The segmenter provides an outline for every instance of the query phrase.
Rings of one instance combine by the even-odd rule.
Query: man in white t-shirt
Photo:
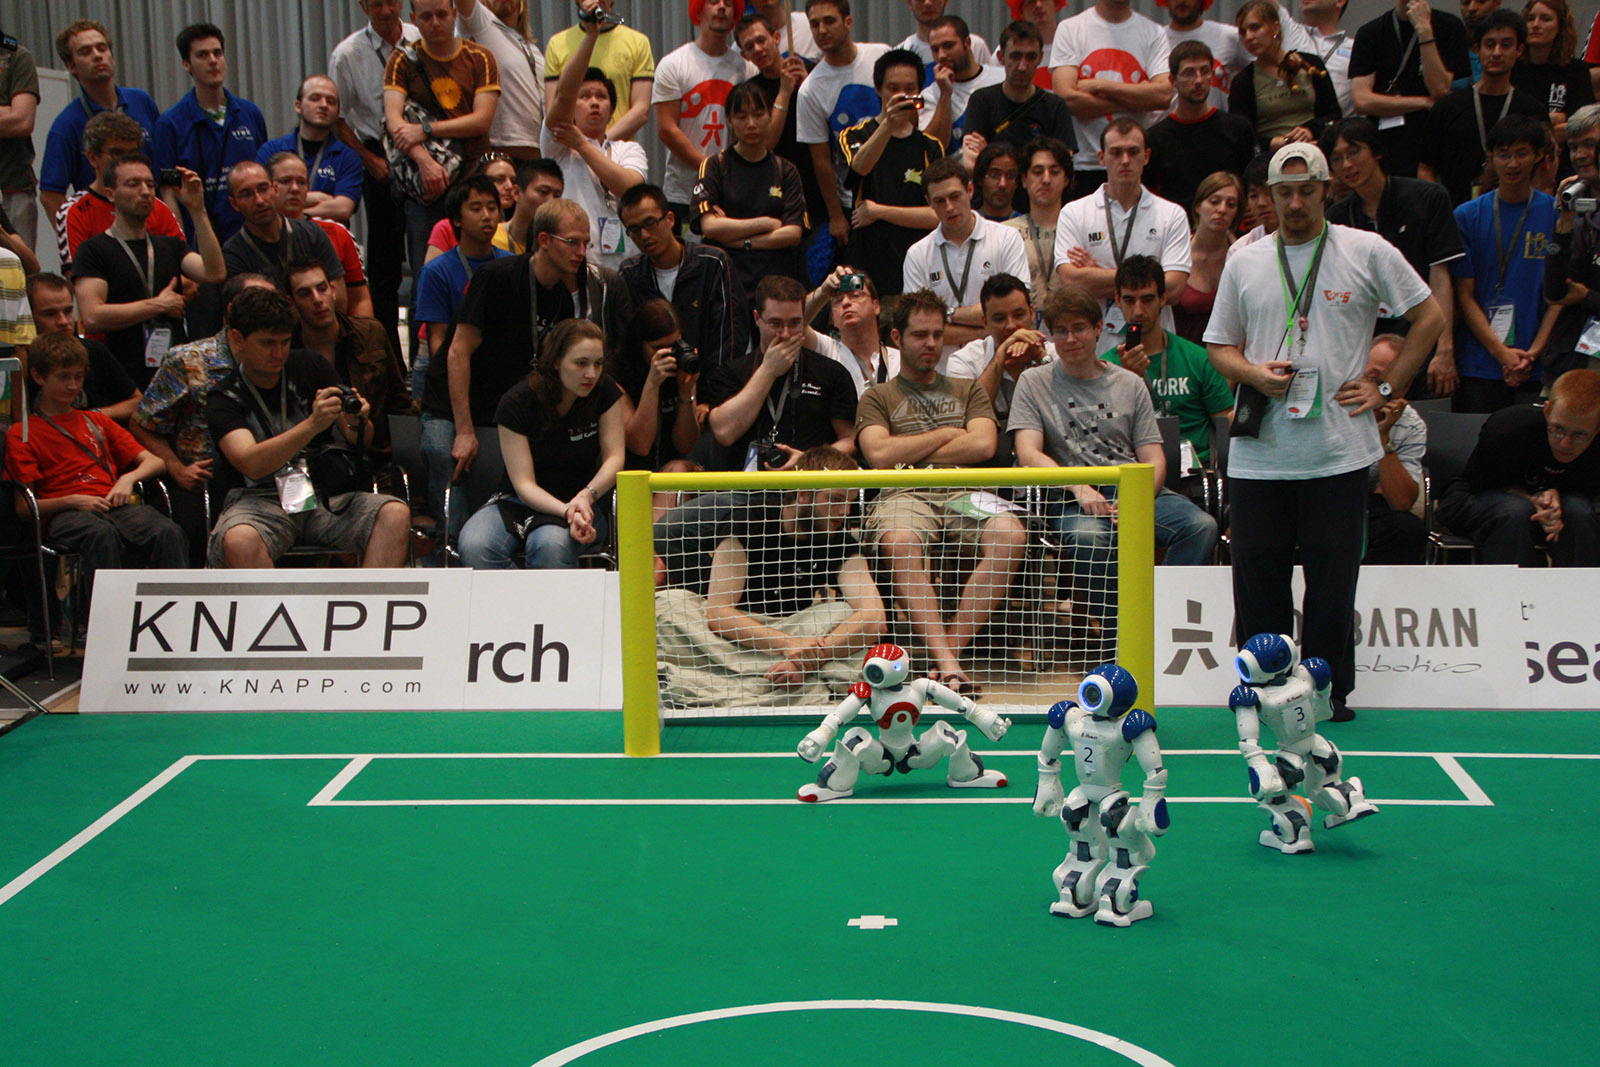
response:
[[[1211,362],[1226,378],[1261,394],[1240,396],[1234,428],[1260,427],[1254,436],[1234,436],[1228,458],[1236,632],[1241,641],[1257,633],[1293,633],[1292,573],[1297,549],[1306,577],[1302,652],[1331,664],[1335,717],[1347,717],[1346,698],[1355,685],[1352,621],[1367,509],[1368,469],[1383,457],[1374,412],[1403,390],[1423,364],[1445,323],[1427,285],[1395,247],[1375,233],[1325,224],[1323,207],[1330,179],[1328,164],[1318,148],[1304,142],[1283,147],[1272,157],[1268,177],[1280,226],[1276,237],[1259,241],[1226,262],[1205,337]],[[1380,305],[1412,323],[1399,355],[1384,376],[1366,371],[1367,353]],[[1296,294],[1291,315],[1286,291]]]
[[[813,35],[824,57],[805,78],[796,96],[796,134],[798,142],[809,146],[814,172],[827,210],[829,235],[835,247],[842,249],[849,235],[851,197],[844,187],[845,164],[837,136],[843,130],[880,112],[880,101],[874,85],[873,70],[876,60],[889,50],[885,44],[857,43],[852,38],[853,19],[849,12],[849,0],[808,0],[806,10]],[[822,251],[830,261],[834,251],[829,247]]]
[[[730,44],[731,30],[739,15],[732,0],[706,0],[699,6],[697,38],[666,55],[658,64],[651,96],[658,136],[668,151],[664,185],[669,205],[678,219],[689,220],[693,186],[704,158],[715,155],[731,144],[724,105],[732,86],[757,73]]]
[[[586,255],[589,262],[615,271],[636,250],[628,245],[616,204],[618,198],[631,187],[644,181],[648,165],[644,149],[632,140],[610,141],[606,135],[617,103],[615,87],[609,79],[586,78],[599,30],[595,21],[579,21],[584,36],[561,73],[551,99],[541,143],[543,154],[559,163],[564,177],[564,197],[583,206],[591,225],[591,245]]]
[[[1017,380],[1025,370],[1056,360],[1056,350],[1046,335],[1037,329],[1038,320],[1027,282],[1023,278],[1000,272],[986,280],[980,292],[985,334],[942,359],[937,370],[946,377],[976,379],[990,397],[996,420],[1001,433],[995,459],[996,464],[1010,465],[1011,442],[1005,431]]]
[[[964,20],[955,16],[945,16],[936,22],[928,37],[935,56],[934,82],[923,91],[924,106],[921,127],[945,145],[947,152],[956,151],[961,145],[965,132],[967,107],[972,94],[979,89],[1005,81],[1004,67],[981,64],[975,53],[975,39]]]
[[[850,374],[858,399],[871,386],[897,377],[900,367],[900,351],[882,342],[879,325],[882,306],[876,286],[867,274],[847,265],[830,273],[821,285],[807,296],[805,306],[806,322],[812,322],[825,304],[829,307],[831,324],[838,334],[836,338],[807,329],[806,346],[842,365]]]
[[[1084,196],[1105,180],[1105,168],[1095,150],[1110,119],[1129,116],[1145,128],[1165,115],[1173,94],[1168,62],[1170,47],[1163,27],[1131,10],[1130,0],[1097,0],[1096,5],[1058,24],[1050,59],[1055,92],[1066,101],[1073,114],[1078,151],[1073,197]]]
[[[906,0],[907,6],[917,24],[917,30],[896,46],[913,52],[924,61],[924,87],[933,85],[937,53],[931,42],[933,29],[946,15],[949,0]],[[998,59],[982,36],[971,34],[970,47],[977,63],[985,66],[998,65]]]
[[[929,167],[924,174],[924,188],[929,203],[939,220],[938,228],[910,248],[903,267],[903,292],[928,289],[945,301],[952,314],[942,336],[947,353],[985,335],[979,294],[985,282],[996,273],[1007,273],[1022,279],[1030,275],[1021,233],[1012,228],[983,218],[971,208],[972,188],[970,173],[958,159],[946,158]]]
[[[1349,72],[1355,33],[1340,28],[1340,21],[1348,5],[1348,0],[1300,0],[1300,9],[1308,44],[1299,48],[1320,55],[1330,75],[1344,117],[1355,116],[1352,87]],[[1291,48],[1289,26],[1296,25],[1285,15],[1283,21],[1285,31],[1284,48]]]
[[[1233,76],[1253,60],[1241,44],[1237,28],[1231,24],[1204,19],[1205,12],[1212,6],[1213,0],[1167,0],[1169,20],[1164,32],[1170,49],[1187,40],[1197,40],[1207,45],[1213,55],[1213,74],[1208,102],[1220,111],[1228,111],[1228,94]]]
[[[545,64],[543,53],[523,31],[506,24],[482,0],[455,0],[457,15],[457,34],[488,49],[495,57],[499,72],[500,100],[489,134],[491,145],[519,160],[535,159],[540,156],[539,144],[546,111]],[[522,23],[526,25],[526,9],[524,5]]]
[[[1188,213],[1180,206],[1155,195],[1142,185],[1142,174],[1150,159],[1144,131],[1135,120],[1119,116],[1104,128],[1098,159],[1105,182],[1099,189],[1063,207],[1056,223],[1054,257],[1059,283],[1080,286],[1105,303],[1103,330],[1096,353],[1114,346],[1125,322],[1115,299],[1115,270],[1130,255],[1149,255],[1162,263],[1166,286],[1166,306],[1162,312],[1162,329],[1175,330],[1171,307],[1184,291],[1192,265]]]

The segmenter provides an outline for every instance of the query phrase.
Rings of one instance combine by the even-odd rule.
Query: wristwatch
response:
[[[432,123],[429,117],[425,116],[421,119],[420,124],[424,137],[431,139],[432,135]]]
[[[1381,375],[1375,372],[1370,372],[1363,377],[1376,386],[1382,399],[1386,401],[1392,397],[1394,390],[1390,383],[1383,379]]]
[[[742,246],[745,251],[753,251],[753,240],[749,238],[745,238]]]
[[[1383,443],[1383,449],[1386,454],[1393,455],[1398,453],[1398,448],[1393,441],[1387,441]]]

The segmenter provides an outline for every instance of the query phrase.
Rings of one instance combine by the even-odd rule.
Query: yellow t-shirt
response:
[[[618,26],[612,30],[599,34],[590,64],[606,72],[617,94],[614,116],[619,116],[627,110],[633,79],[654,79],[655,63],[649,39],[638,31],[626,26]],[[549,82],[557,79],[582,41],[583,29],[575,25],[553,36],[546,51],[546,77]]]

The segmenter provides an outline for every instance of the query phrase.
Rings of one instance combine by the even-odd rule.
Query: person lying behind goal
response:
[[[713,554],[706,597],[678,587],[657,592],[659,656],[663,697],[681,706],[752,703],[821,703],[830,701],[858,678],[860,654],[878,639],[886,624],[886,610],[854,535],[843,528],[857,494],[853,489],[753,493],[748,507],[735,510],[731,532],[719,542]],[[825,444],[800,454],[794,471],[856,470],[856,460]]]

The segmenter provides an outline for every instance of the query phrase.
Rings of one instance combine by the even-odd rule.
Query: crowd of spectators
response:
[[[17,352],[35,420],[7,434],[6,476],[37,495],[45,535],[99,566],[270,566],[295,544],[320,544],[373,567],[459,556],[472,567],[567,566],[608,546],[617,471],[1151,464],[1157,472],[1156,539],[1166,565],[1211,563],[1231,519],[1212,493],[1222,431],[1244,437],[1239,525],[1295,505],[1262,482],[1332,478],[1362,502],[1367,562],[1422,562],[1426,427],[1406,397],[1485,417],[1480,447],[1441,498],[1440,516],[1492,562],[1600,566],[1600,453],[1587,449],[1600,425],[1599,39],[1581,45],[1567,0],[1462,3],[1462,16],[1408,0],[1361,26],[1343,26],[1343,0],[1247,0],[1230,24],[1206,18],[1206,0],[1167,0],[1162,24],[1117,1],[1012,0],[992,46],[943,0],[907,0],[917,31],[896,44],[857,41],[849,0],[778,3],[689,0],[682,44],[651,40],[613,15],[614,0],[577,0],[574,24],[539,47],[521,0],[358,0],[367,21],[299,84],[293,128],[273,138],[257,105],[229,91],[230,43],[216,25],[192,24],[174,42],[192,89],[168,107],[120,81],[111,33],[89,18],[62,27],[53,44],[77,89],[32,159],[39,81],[27,47],[0,40],[0,347]],[[727,639],[778,661],[765,673],[792,684],[900,619],[946,683],[967,683],[968,648],[996,610],[1027,549],[1026,517],[1009,505],[973,510],[945,491],[886,492],[860,515],[860,543],[836,538],[848,507],[827,495],[715,494],[657,502],[658,573],[688,644]],[[1070,610],[1109,628],[1116,492],[1080,485],[1036,515],[1076,577]],[[771,514],[782,538],[820,547],[804,581],[844,591],[845,609],[794,629],[766,622],[809,605],[758,577],[749,514]],[[394,469],[388,418],[417,414],[420,460],[407,485]],[[1306,444],[1302,416],[1331,444],[1302,470],[1253,463],[1257,447],[1281,460]],[[953,545],[969,559],[953,597],[940,601],[937,545]],[[1263,336],[1247,305],[1263,292],[1281,297],[1281,337]],[[53,231],[63,271],[43,274],[33,249]],[[505,467],[498,487],[468,478],[490,454]],[[139,481],[163,482],[163,509],[137,503]]]

